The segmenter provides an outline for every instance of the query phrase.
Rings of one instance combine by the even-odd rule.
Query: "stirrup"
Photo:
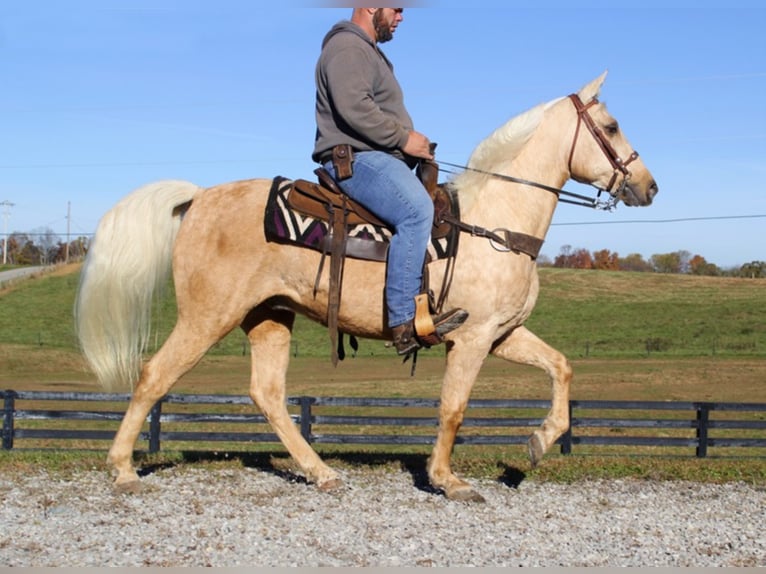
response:
[[[414,327],[416,336],[424,348],[442,343],[445,335],[461,326],[468,317],[468,312],[459,308],[453,309],[436,316],[431,315],[429,310],[428,297],[426,294],[420,294],[415,297],[416,307],[416,315],[414,321]]]

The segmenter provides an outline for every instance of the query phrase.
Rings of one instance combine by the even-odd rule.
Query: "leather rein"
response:
[[[441,161],[440,164],[481,174],[505,181],[538,188],[556,194],[560,202],[607,211],[613,211],[616,207],[619,200],[611,195],[607,201],[600,200],[601,193],[612,189],[620,173],[624,174],[622,181],[616,192],[616,196],[624,189],[630,179],[631,173],[627,166],[640,156],[637,151],[633,151],[627,160],[623,161],[614,148],[589,114],[588,109],[598,103],[598,98],[593,98],[588,104],[584,104],[577,94],[572,94],[568,96],[577,111],[578,119],[569,156],[568,167],[570,173],[573,158],[580,130],[581,124],[585,125],[614,169],[613,176],[605,189],[598,188],[598,196],[594,198],[574,193],[540,183],[512,176]],[[446,170],[439,170],[452,174],[456,173]]]

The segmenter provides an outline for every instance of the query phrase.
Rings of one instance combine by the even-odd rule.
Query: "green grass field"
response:
[[[766,280],[643,273],[555,269],[540,269],[541,291],[537,306],[526,326],[571,358],[704,357],[766,357]],[[72,323],[72,310],[79,274],[76,265],[53,273],[21,282],[0,292],[0,345],[20,345],[75,351],[77,346]],[[320,357],[329,355],[327,331],[322,327],[299,317],[295,331],[293,350],[298,356]],[[154,313],[156,327],[155,348],[163,342],[176,320],[172,292],[157,304]],[[242,355],[246,350],[246,337],[236,329],[210,352],[214,355]],[[360,354],[366,356],[395,356],[377,341],[362,342]]]

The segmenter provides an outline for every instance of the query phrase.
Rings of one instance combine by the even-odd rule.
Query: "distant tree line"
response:
[[[661,254],[655,254],[646,259],[637,252],[622,258],[618,253],[607,249],[591,252],[582,248],[574,248],[570,245],[564,245],[553,260],[542,254],[538,260],[538,265],[544,267],[685,274],[711,276],[722,276],[756,278],[766,278],[766,261],[754,261],[735,268],[723,269],[707,261],[702,255],[694,255],[684,250]],[[87,252],[91,239],[86,236],[80,236],[68,242],[64,241],[50,229],[46,228],[29,233],[14,232],[7,238],[7,252],[5,259],[8,264],[23,265],[44,265],[78,260],[83,258]],[[0,242],[0,254],[2,251],[4,242]]]
[[[64,241],[50,229],[46,228],[29,233],[14,232],[0,242],[0,254],[5,245],[8,250],[0,261],[15,265],[45,265],[82,259],[87,252],[90,240],[87,236],[80,236],[68,242]]]
[[[647,259],[636,253],[623,257],[607,249],[591,252],[585,249],[564,245],[557,256],[551,261],[549,257],[541,256],[537,264],[542,267],[648,272],[685,274],[711,276],[723,276],[757,278],[766,278],[766,261],[755,261],[730,269],[722,269],[706,260],[703,256],[682,250],[663,254],[655,254]]]

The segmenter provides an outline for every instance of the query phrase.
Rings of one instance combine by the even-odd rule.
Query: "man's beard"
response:
[[[384,43],[390,41],[393,37],[393,33],[390,26],[382,18],[382,9],[378,9],[373,16],[373,25],[375,30],[378,43]]]

